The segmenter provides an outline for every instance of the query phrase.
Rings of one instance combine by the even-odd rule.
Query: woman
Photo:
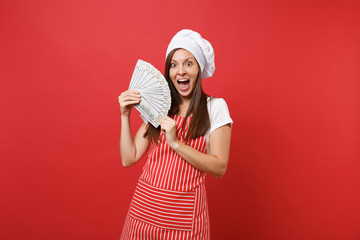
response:
[[[121,113],[121,123],[120,152],[123,166],[131,166],[137,163],[148,150],[148,156],[134,194],[122,233],[121,239],[210,239],[210,230],[208,209],[205,188],[205,178],[207,173],[217,178],[222,177],[225,173],[228,162],[232,123],[225,100],[218,98],[209,97],[202,91],[201,80],[212,76],[215,69],[213,48],[209,42],[201,37],[199,33],[189,30],[182,30],[174,36],[169,45],[166,53],[165,76],[171,91],[172,102],[169,116],[162,118],[159,130],[144,121],[133,139],[131,134],[129,117],[132,107],[141,101],[140,93],[132,89],[125,91],[119,97]]]

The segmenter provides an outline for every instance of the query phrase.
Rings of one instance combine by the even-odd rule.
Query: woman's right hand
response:
[[[122,92],[118,99],[120,105],[121,115],[124,116],[130,116],[131,110],[134,105],[139,103],[141,100],[140,92],[136,90],[128,90],[123,92]]]

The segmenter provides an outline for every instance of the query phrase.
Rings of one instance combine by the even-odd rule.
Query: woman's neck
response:
[[[191,100],[191,99],[182,98],[182,102],[179,106],[179,108],[178,115],[184,117],[185,117],[189,107]]]

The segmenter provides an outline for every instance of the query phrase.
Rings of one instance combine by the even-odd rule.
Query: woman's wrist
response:
[[[121,114],[121,120],[122,122],[125,121],[127,122],[130,121],[130,115],[125,115]]]
[[[177,140],[169,144],[168,142],[168,145],[175,151],[179,150],[179,149],[181,146],[182,142],[177,139]]]

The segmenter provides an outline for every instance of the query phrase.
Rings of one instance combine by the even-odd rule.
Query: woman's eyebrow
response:
[[[194,59],[194,57],[189,57],[187,58],[182,61],[186,61],[190,59]],[[178,62],[176,60],[172,60],[172,62]]]

